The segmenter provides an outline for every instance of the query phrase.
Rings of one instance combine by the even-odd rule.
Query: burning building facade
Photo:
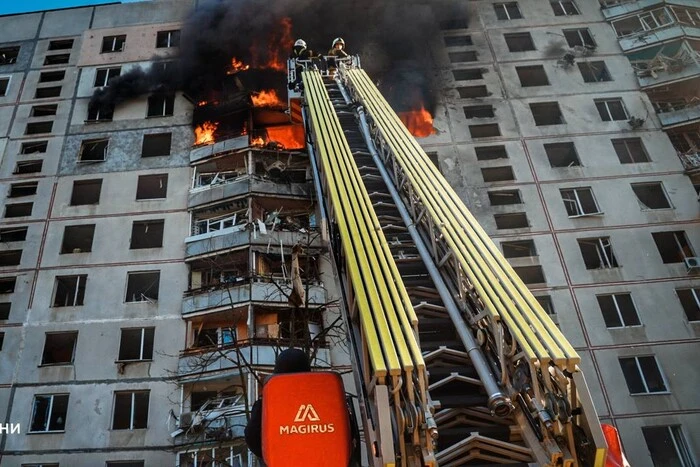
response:
[[[279,348],[294,345],[313,351],[316,366],[343,369],[348,363],[338,321],[338,296],[317,223],[317,204],[299,109],[287,109],[285,57],[297,29],[315,47],[311,19],[277,1],[270,16],[249,14],[250,1],[231,2],[238,10],[203,1],[180,0],[91,7],[0,17],[0,173],[7,190],[0,233],[2,243],[0,330],[0,421],[21,424],[21,434],[0,438],[1,463],[9,465],[247,465],[249,457],[241,438],[245,415],[259,388],[254,373],[264,378]],[[646,97],[617,41],[595,2],[471,2],[467,9],[431,8],[428,2],[409,2],[422,12],[426,30],[441,29],[418,47],[408,33],[400,30],[387,46],[362,42],[360,31],[371,2],[355,2],[361,14],[346,16],[345,38],[378,77],[388,68],[401,78],[382,77],[383,90],[487,231],[582,355],[601,420],[617,425],[632,465],[651,466],[663,455],[686,467],[698,458],[697,377],[684,366],[698,351],[700,284],[692,261],[700,244],[696,195],[673,146],[661,129],[668,125],[654,113],[660,104]],[[402,19],[400,10],[375,17],[379,25]]]

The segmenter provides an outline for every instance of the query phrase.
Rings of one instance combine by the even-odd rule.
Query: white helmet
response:
[[[299,47],[306,48],[307,46],[306,42],[302,39],[299,39],[294,43],[294,47]]]
[[[344,40],[340,37],[333,39],[332,47],[335,47],[339,42],[344,48],[345,44]]]

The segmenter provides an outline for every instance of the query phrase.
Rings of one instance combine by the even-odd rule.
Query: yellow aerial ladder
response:
[[[369,464],[374,466],[493,465],[604,466],[606,443],[579,364],[579,356],[532,295],[362,69],[358,57],[339,60],[334,74],[319,70],[310,63],[289,62],[289,82],[300,85],[290,92],[290,112],[303,120],[323,218],[321,224],[333,252],[344,296]]]

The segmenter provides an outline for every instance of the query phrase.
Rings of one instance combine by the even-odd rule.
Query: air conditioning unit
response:
[[[638,117],[632,116],[628,121],[628,123],[632,129],[638,129],[640,128],[644,125],[645,121],[644,119]]]
[[[700,258],[698,257],[685,257],[684,260],[686,266],[689,272],[692,271],[696,271],[700,270]]]
[[[185,412],[181,414],[179,419],[178,428],[186,428],[192,425],[195,413],[191,412]]]

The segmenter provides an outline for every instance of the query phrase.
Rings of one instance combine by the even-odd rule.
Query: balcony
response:
[[[241,394],[234,396],[210,399],[195,412],[185,412],[180,415],[178,422],[178,431],[174,432],[179,444],[195,439],[199,442],[206,440],[232,439],[244,436],[244,428],[247,423],[246,405]]]
[[[691,47],[687,41],[678,41],[630,54],[628,58],[635,70],[641,88],[668,84],[695,78],[700,76],[700,53]]]
[[[186,257],[190,259],[199,256],[251,245],[266,245],[271,242],[276,245],[292,246],[300,242],[309,247],[319,247],[323,244],[320,235],[309,235],[309,231],[276,231],[266,230],[264,233],[258,230],[248,230],[239,226],[233,226],[228,228],[189,237],[185,240],[186,244]]]
[[[250,146],[248,134],[228,139],[219,141],[214,144],[207,145],[194,148],[190,151],[190,164],[207,158],[219,153],[243,149]]]
[[[188,207],[193,208],[228,198],[252,194],[264,194],[285,197],[299,197],[310,198],[313,193],[313,186],[309,183],[279,183],[254,176],[244,175],[231,178],[226,178],[222,177],[208,184],[200,185],[190,190],[188,201]]]
[[[700,152],[696,152],[690,153],[679,153],[679,155],[687,174],[693,174],[700,172]]]
[[[612,21],[611,24],[617,35],[620,46],[625,52],[635,49],[666,42],[686,37],[693,38],[700,38],[700,19],[696,18],[693,10],[689,10],[683,7],[664,7],[650,10]]]
[[[664,128],[670,128],[695,122],[700,121],[700,98],[695,97],[690,99],[673,101],[659,102],[653,103],[655,109],[661,123]]]
[[[601,11],[606,20],[617,17],[645,10],[655,6],[659,6],[664,4],[664,0],[601,0]]]

